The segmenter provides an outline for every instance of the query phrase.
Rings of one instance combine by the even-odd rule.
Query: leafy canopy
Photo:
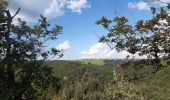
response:
[[[153,16],[152,17],[151,19],[145,20],[147,21],[141,20],[137,21],[135,25],[131,25],[126,17],[123,16],[123,17],[118,16],[111,20],[105,17],[101,17],[96,23],[98,25],[100,25],[108,31],[108,34],[100,38],[100,42],[104,42],[107,43],[113,50],[113,48],[117,50],[118,51],[123,51],[123,50],[127,51],[132,54],[139,54],[139,56],[146,56],[150,59],[153,59],[152,62],[155,67],[155,72],[156,70],[157,72],[161,65],[160,63],[160,59],[161,57],[165,57],[169,59],[170,55],[170,36],[169,31],[170,33],[170,26],[169,28],[170,22],[170,15],[169,17],[170,4],[166,4],[166,6],[156,7],[152,7],[150,8]]]
[[[39,96],[43,95],[48,88],[53,87],[56,92],[59,88],[59,79],[55,77],[53,73],[51,68],[47,66],[43,63],[47,58],[52,57],[56,55],[60,57],[64,56],[63,55],[61,51],[56,49],[57,48],[52,48],[48,49],[46,45],[48,40],[56,40],[58,35],[62,33],[63,26],[56,25],[52,27],[45,17],[41,15],[39,19],[38,23],[33,26],[29,26],[26,21],[22,21],[21,19],[18,19],[18,24],[13,24],[14,17],[19,13],[20,9],[20,7],[13,16],[11,14],[7,8],[7,3],[9,3],[5,0],[1,0],[0,3],[0,98],[3,98],[9,100],[9,99],[20,100],[24,98],[28,99],[35,99]]]

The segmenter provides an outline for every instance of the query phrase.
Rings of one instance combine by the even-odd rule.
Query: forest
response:
[[[62,60],[62,57],[65,56],[65,51],[61,49],[47,47],[48,41],[53,41],[58,40],[58,36],[64,34],[64,26],[56,24],[50,24],[46,16],[40,15],[39,19],[36,24],[33,25],[28,23],[20,18],[17,18],[18,24],[12,23],[23,8],[19,8],[12,14],[8,8],[9,1],[5,0],[0,0],[0,100],[169,100],[170,98],[170,39],[170,16],[169,12],[170,8],[170,3],[165,3],[160,0],[148,1],[146,2],[162,2],[162,5],[150,7],[152,17],[147,20],[138,20],[134,25],[130,24],[128,19],[124,16],[117,16],[113,18],[109,18],[104,15],[97,19],[95,23],[99,27],[108,32],[100,37],[98,42],[107,44],[110,49],[118,52],[125,51],[129,53],[124,59],[86,59],[66,60]],[[144,57],[140,59],[130,55],[136,55]]]

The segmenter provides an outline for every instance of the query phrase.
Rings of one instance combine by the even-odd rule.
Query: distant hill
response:
[[[119,64],[123,61],[118,59],[116,60],[102,59],[80,59],[82,60],[77,60],[77,61],[82,63],[83,64],[88,64],[101,65],[114,65]]]
[[[55,76],[62,77],[70,71],[72,70],[76,70],[83,67],[86,67],[90,69],[95,69],[97,71],[99,70],[110,71],[118,64],[119,64],[124,60],[108,60],[104,59],[106,60],[102,59],[82,59],[84,60],[80,59],[82,60],[61,60],[47,61],[46,64],[51,67],[53,68],[54,72],[57,75]]]
[[[73,61],[65,60],[47,61],[46,64],[53,68],[54,74],[61,79],[61,83],[67,81],[67,86],[66,91],[72,91],[68,93],[75,93],[73,86],[74,87],[77,89],[76,86],[80,86],[79,85],[83,86],[83,89],[88,89],[86,90],[89,94],[84,93],[87,95],[92,94],[96,92],[101,94],[98,96],[102,95],[103,91],[107,85],[109,83],[113,81],[113,71],[116,65],[126,61],[122,60],[117,60],[89,59],[83,59],[85,60],[80,59],[82,60],[77,60]],[[135,87],[139,90],[140,90],[141,95],[142,95],[150,99],[145,99],[147,100],[169,100],[170,94],[170,84],[169,86],[170,80],[170,66],[164,67],[161,69],[155,74],[151,73],[153,72],[153,68],[152,64],[144,62],[145,61],[135,60],[137,61],[132,61],[129,65],[127,62],[124,66],[124,74],[125,78],[129,83],[130,84],[134,84]],[[162,65],[166,65],[167,61],[162,61]],[[92,100],[97,100],[95,99],[94,99]]]
[[[61,77],[62,77],[67,74],[71,71],[78,70],[85,67],[89,69],[92,69],[98,71],[105,71],[107,72],[112,71],[112,70],[115,66],[116,65],[122,61],[120,60],[111,60],[95,59],[82,59],[84,60],[80,59],[82,60],[63,60],[47,61],[46,64],[51,67],[52,67],[56,76]]]
[[[77,61],[82,63],[83,64],[89,64],[100,65],[104,65],[104,60],[100,59],[80,59],[82,60],[77,60]]]

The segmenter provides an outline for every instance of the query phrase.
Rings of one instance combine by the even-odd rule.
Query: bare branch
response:
[[[17,11],[12,17],[12,19],[19,13],[20,9],[19,7]]]

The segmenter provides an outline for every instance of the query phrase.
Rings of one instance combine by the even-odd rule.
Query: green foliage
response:
[[[58,94],[53,95],[49,98],[58,98],[54,100],[71,100],[69,99],[78,100],[115,100],[113,99],[120,100],[142,100],[140,99],[149,100],[153,99],[156,100],[165,100],[169,98],[169,96],[170,88],[168,82],[170,69],[169,67],[165,67],[160,70],[155,74],[150,73],[154,70],[154,68],[150,62],[152,60],[146,59],[148,60],[104,60],[105,64],[104,65],[84,64],[83,64],[78,61],[51,61],[45,62],[53,68],[55,75],[61,78],[61,86],[62,86]],[[48,92],[48,94],[53,94],[53,92]],[[166,63],[165,61],[162,63]]]
[[[7,6],[7,0],[1,0],[0,3],[0,10],[5,10],[5,9]]]
[[[27,23],[18,18],[18,24],[16,25],[12,24],[12,21],[15,16],[19,13],[20,9],[20,7],[13,16],[11,14],[7,8],[7,1],[3,0],[1,0],[0,3],[0,58],[0,97],[4,98],[6,100],[20,100],[24,98],[27,99],[36,99],[44,93],[51,87],[53,87],[55,91],[59,90],[60,82],[59,84],[59,79],[55,77],[53,73],[51,68],[43,64],[43,63],[49,56],[53,56],[57,55],[62,56],[61,51],[58,50],[54,48],[49,49],[46,49],[45,43],[49,40],[53,40],[57,39],[57,36],[61,33],[62,27],[57,25],[51,28],[48,27],[52,27],[44,16],[40,16],[39,21],[36,25],[32,26],[27,25]]]
[[[169,60],[163,60],[169,58],[169,27],[169,18],[166,11],[170,7],[162,7],[159,9],[153,7],[151,10],[153,15],[152,19],[145,21],[141,20],[137,22],[135,26],[130,25],[125,17],[117,17],[112,20],[107,19],[106,17],[102,17],[97,23],[102,25],[109,33],[101,38],[100,42],[106,42],[110,47],[114,47],[118,51],[126,50],[130,53],[134,54],[139,52],[140,55],[146,55],[151,59],[141,60],[128,59],[124,60],[97,60],[95,59],[75,61],[49,61],[43,62],[50,56],[52,57],[56,55],[60,57],[63,56],[62,52],[54,48],[47,50],[45,43],[49,40],[56,40],[58,35],[61,33],[62,27],[57,25],[52,28],[44,16],[40,16],[39,22],[35,26],[30,26],[24,21],[18,19],[19,25],[12,25],[12,20],[19,11],[19,9],[13,17],[6,8],[7,4],[6,0],[1,0],[0,3],[0,99],[7,100],[19,100],[23,99],[38,100],[168,100],[170,91],[169,81],[170,75],[170,68],[168,65]],[[165,65],[169,67],[164,67],[154,74],[152,73],[159,64]],[[160,20],[167,19],[168,25],[159,23]],[[165,53],[165,57],[161,58],[158,54]],[[61,79],[60,81],[57,77]]]
[[[114,47],[117,51],[121,51],[125,50],[132,54],[139,54],[139,56],[141,56],[145,55],[150,59],[152,59],[152,64],[153,64],[155,68],[155,72],[159,70],[160,69],[162,65],[161,64],[160,57],[161,59],[162,55],[168,59],[169,59],[169,57],[170,51],[169,53],[170,45],[169,24],[170,17],[169,14],[169,4],[166,5],[168,6],[162,6],[155,8],[157,7],[151,7],[151,9],[153,16],[151,19],[145,21],[143,20],[139,20],[134,26],[129,24],[129,22],[127,18],[123,17],[116,17],[112,20],[110,20],[105,17],[101,17],[96,23],[98,25],[102,25],[108,32],[109,33],[105,36],[102,36],[99,41],[107,43],[113,50]]]
[[[100,59],[81,59],[83,60],[78,60],[82,63],[87,64],[91,64],[100,65],[104,65],[104,60]]]
[[[153,73],[151,72],[154,72],[154,68],[150,62],[150,60],[142,59],[144,60],[130,60],[126,61],[121,65],[124,66],[124,75],[125,79],[127,79],[129,81],[140,81],[138,82],[148,79]]]
[[[63,99],[60,100],[68,100],[70,99],[77,100],[81,99],[86,100],[103,100],[104,96],[103,92],[106,84],[111,80],[112,73],[113,72],[109,69],[114,66],[110,66],[102,65],[86,64],[83,64],[78,61],[49,61],[46,63],[52,67],[53,67],[55,75],[61,78],[62,79],[61,82],[62,86],[60,91],[58,95]],[[102,83],[104,84],[101,84]]]

